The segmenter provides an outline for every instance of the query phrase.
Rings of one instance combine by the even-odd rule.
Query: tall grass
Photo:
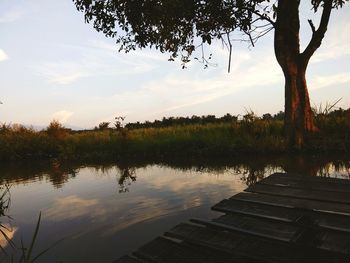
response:
[[[54,158],[71,159],[119,158],[124,157],[132,158],[145,157],[153,158],[174,157],[211,157],[228,156],[247,152],[264,153],[279,153],[288,151],[287,143],[283,135],[283,121],[266,117],[260,118],[251,113],[247,113],[242,120],[236,121],[201,124],[192,124],[132,129],[100,129],[80,131],[73,131],[66,129],[58,123],[51,123],[46,130],[38,131],[18,125],[3,125],[0,129],[0,160],[19,159],[29,159],[33,158],[40,159]],[[315,152],[330,151],[348,151],[350,147],[350,120],[349,111],[341,111],[337,110],[326,114],[317,114],[316,119],[320,132],[310,138],[306,150]]]

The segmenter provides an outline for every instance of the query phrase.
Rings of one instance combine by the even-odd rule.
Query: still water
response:
[[[192,218],[212,218],[220,214],[209,210],[212,205],[245,189],[248,185],[257,181],[272,173],[281,171],[298,172],[315,176],[328,176],[349,178],[350,170],[350,161],[337,159],[301,158],[257,159],[252,157],[250,161],[232,161],[210,164],[205,163],[141,164],[68,165],[53,161],[46,164],[31,163],[16,165],[3,165],[0,169],[0,182],[2,186],[6,184],[10,186],[10,205],[6,212],[11,218],[1,217],[1,222],[9,225],[12,231],[7,231],[8,237],[19,247],[22,238],[25,246],[29,246],[40,211],[42,215],[38,236],[34,249],[34,255],[60,241],[36,262],[110,262],[127,253],[131,252],[141,245],[151,240],[182,221],[186,221]],[[0,249],[0,262],[9,262],[10,256],[19,256],[18,249],[6,245],[6,241],[0,234],[0,245],[6,246],[7,256]]]

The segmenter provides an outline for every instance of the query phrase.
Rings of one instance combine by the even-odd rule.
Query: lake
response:
[[[61,163],[57,161],[2,164],[0,170],[0,184],[10,186],[10,205],[6,212],[12,219],[1,217],[1,222],[11,225],[12,231],[6,233],[18,247],[22,238],[26,247],[30,244],[40,211],[42,216],[38,235],[34,250],[34,255],[56,243],[38,262],[110,262],[127,253],[131,252],[141,245],[151,240],[182,221],[186,221],[192,218],[209,218],[216,217],[220,214],[210,210],[211,206],[223,199],[242,191],[249,185],[275,172],[296,172],[314,176],[324,176],[346,178],[350,178],[350,161],[341,157],[295,157],[281,156],[260,158],[262,157],[238,158],[227,160],[175,160],[155,163],[139,162],[125,162],[89,164],[77,164]],[[6,250],[8,255],[19,256],[18,250],[7,245]],[[0,262],[6,262],[10,259],[0,249]],[[6,241],[0,234],[0,244],[5,245]]]

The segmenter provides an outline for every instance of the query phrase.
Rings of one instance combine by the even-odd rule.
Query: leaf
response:
[[[41,213],[40,211],[39,216],[36,226],[32,240],[30,244],[30,245],[26,259],[26,261],[29,261],[30,259],[31,254],[37,237],[39,230],[41,218]]]

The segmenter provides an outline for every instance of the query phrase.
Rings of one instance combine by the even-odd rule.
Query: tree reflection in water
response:
[[[134,167],[129,167],[126,165],[117,165],[117,167],[119,175],[118,183],[119,185],[119,193],[122,193],[129,192],[129,186],[133,183],[131,182],[135,182],[137,177],[136,174],[136,168]]]
[[[97,174],[104,176],[111,173],[116,174],[119,194],[128,192],[130,187],[137,179],[136,172],[138,168],[143,168],[150,164],[163,166],[178,170],[203,172],[224,173],[229,170],[231,173],[241,175],[241,179],[247,186],[255,183],[267,176],[275,172],[286,172],[312,176],[321,176],[326,177],[335,176],[350,179],[350,161],[344,157],[332,157],[298,156],[261,157],[257,158],[247,156],[239,159],[193,160],[166,160],[156,163],[145,160],[136,160],[136,162],[104,162],[83,164],[79,163],[70,163],[66,161],[53,160],[46,162],[34,162],[6,164],[0,164],[0,185],[8,184],[13,185],[37,181],[50,181],[55,188],[61,188],[70,180],[76,177],[81,168],[88,168]]]

